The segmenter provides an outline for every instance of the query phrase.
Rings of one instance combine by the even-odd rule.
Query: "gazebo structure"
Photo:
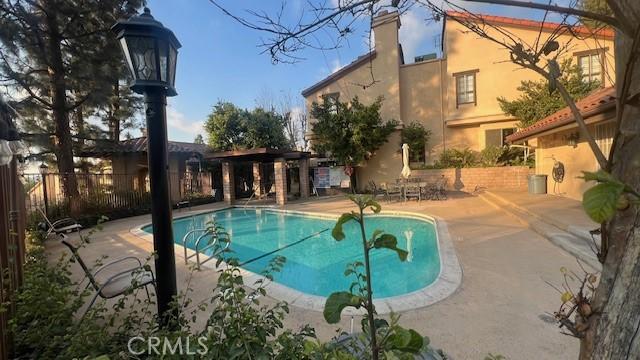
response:
[[[253,190],[257,196],[260,196],[265,189],[264,182],[265,177],[263,164],[273,164],[274,177],[273,185],[275,192],[275,196],[276,204],[283,205],[287,202],[287,161],[297,161],[299,165],[300,198],[304,199],[309,197],[310,192],[309,181],[310,153],[306,152],[267,148],[256,148],[254,149],[225,151],[206,154],[204,155],[205,161],[214,162],[220,162],[222,166],[222,180],[224,201],[229,204],[235,203],[235,184],[234,165],[241,163],[252,163],[253,173]]]

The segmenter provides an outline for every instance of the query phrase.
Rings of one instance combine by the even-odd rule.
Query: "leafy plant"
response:
[[[444,150],[441,154],[440,158],[437,163],[438,168],[460,168],[476,166],[478,163],[477,157],[477,153],[469,148],[465,148],[461,150],[453,148]]]
[[[209,145],[217,150],[247,149],[264,147],[279,148],[288,148],[290,144],[285,134],[285,119],[274,111],[258,108],[251,110],[242,109],[229,102],[218,102],[205,122],[204,127],[207,132]]]
[[[389,135],[395,130],[397,124],[396,120],[383,121],[380,114],[380,110],[382,103],[382,98],[378,98],[375,102],[370,105],[362,104],[355,96],[349,103],[335,102],[326,97],[321,104],[313,102],[310,115],[318,121],[311,124],[315,139],[312,145],[314,152],[330,154],[337,162],[345,165],[349,169],[354,167],[369,159],[388,139]]]
[[[407,143],[409,146],[410,159],[413,161],[424,161],[424,152],[431,134],[430,130],[425,129],[423,125],[417,122],[412,122],[401,130],[401,144]]]
[[[527,80],[522,82],[517,89],[520,93],[519,97],[514,100],[508,100],[502,96],[497,99],[502,110],[506,113],[520,119],[519,127],[524,128],[552,114],[561,109],[566,107],[566,104],[557,90],[550,91],[547,79],[542,79],[535,81]],[[584,81],[582,75],[580,67],[572,64],[571,60],[569,59],[561,64],[561,77],[557,80],[562,83],[573,99],[582,99],[600,86],[599,81]]]
[[[332,235],[336,241],[345,241],[345,234],[343,228],[347,223],[355,222],[359,227],[363,250],[364,262],[357,261],[348,265],[345,271],[345,276],[353,276],[354,280],[351,285],[349,291],[334,292],[327,298],[323,312],[325,320],[331,324],[339,322],[342,311],[347,307],[364,308],[366,312],[366,317],[362,322],[362,330],[366,340],[364,349],[372,359],[378,359],[382,353],[387,359],[409,358],[425,349],[429,338],[424,338],[414,330],[407,330],[398,325],[399,316],[392,314],[390,322],[377,318],[373,300],[374,290],[372,286],[370,252],[375,249],[379,250],[384,249],[396,252],[401,261],[405,261],[408,253],[404,250],[399,248],[396,237],[381,230],[375,230],[370,238],[366,238],[365,221],[365,210],[369,209],[376,213],[380,213],[381,207],[370,195],[355,195],[348,198],[356,204],[358,210],[342,214],[336,223],[332,231]]]
[[[505,148],[492,145],[488,146],[480,152],[480,165],[487,167],[495,166],[499,165],[501,158],[505,152]]]
[[[585,181],[595,181],[598,183],[583,194],[583,207],[591,219],[598,223],[603,223],[611,220],[618,210],[626,210],[631,204],[640,205],[640,194],[628,185],[618,180],[604,170],[600,170],[596,172],[583,172]]]

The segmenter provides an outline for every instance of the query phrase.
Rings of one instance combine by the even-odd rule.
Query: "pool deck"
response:
[[[432,343],[457,359],[482,359],[488,352],[502,354],[511,359],[576,359],[579,347],[578,340],[560,334],[550,315],[560,304],[560,295],[544,282],[559,283],[561,278],[560,267],[578,269],[574,257],[501,209],[491,205],[481,197],[460,193],[445,201],[400,202],[382,203],[384,211],[407,211],[436,217],[445,221],[463,273],[461,284],[453,294],[434,304],[418,309],[400,312],[402,325],[414,329],[431,338]],[[108,255],[113,258],[131,255],[146,258],[152,250],[152,243],[134,234],[131,229],[150,222],[150,215],[145,215],[105,223],[102,231],[93,234],[91,243],[80,254],[89,261]],[[208,268],[191,274],[180,252],[176,252],[177,277],[179,290],[184,290],[190,281],[194,291],[189,294],[195,304],[208,298],[217,277],[216,271]],[[336,334],[336,329],[341,328],[348,331],[350,327],[350,317],[345,316],[338,326],[326,324],[320,312],[291,306],[291,312],[285,321],[286,327],[297,328],[304,324],[313,326],[321,339],[327,340]],[[343,198],[332,197],[287,203],[286,210],[318,212],[337,215],[354,209],[351,203]],[[174,217],[187,215],[191,212],[224,208],[225,204],[209,204],[188,210],[174,211]],[[58,241],[50,241],[48,247],[53,260],[66,250]],[[81,278],[82,274],[78,266],[73,266],[74,276]],[[550,201],[548,206],[553,206],[557,210],[563,203]],[[263,303],[276,301],[270,298],[262,298]],[[359,324],[360,318],[356,315],[353,323]],[[535,206],[545,207],[543,200]]]

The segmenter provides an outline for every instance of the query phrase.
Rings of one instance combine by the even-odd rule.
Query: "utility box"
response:
[[[534,174],[536,175],[528,175],[528,192],[531,194],[547,194],[547,175]]]

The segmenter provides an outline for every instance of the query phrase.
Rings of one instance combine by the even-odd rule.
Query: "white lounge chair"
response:
[[[53,233],[60,236],[64,237],[68,233],[76,231],[81,231],[82,227],[77,221],[71,218],[65,218],[52,222],[50,220],[42,209],[38,207],[38,210],[42,215],[48,225],[48,231],[46,235],[47,237]]]

